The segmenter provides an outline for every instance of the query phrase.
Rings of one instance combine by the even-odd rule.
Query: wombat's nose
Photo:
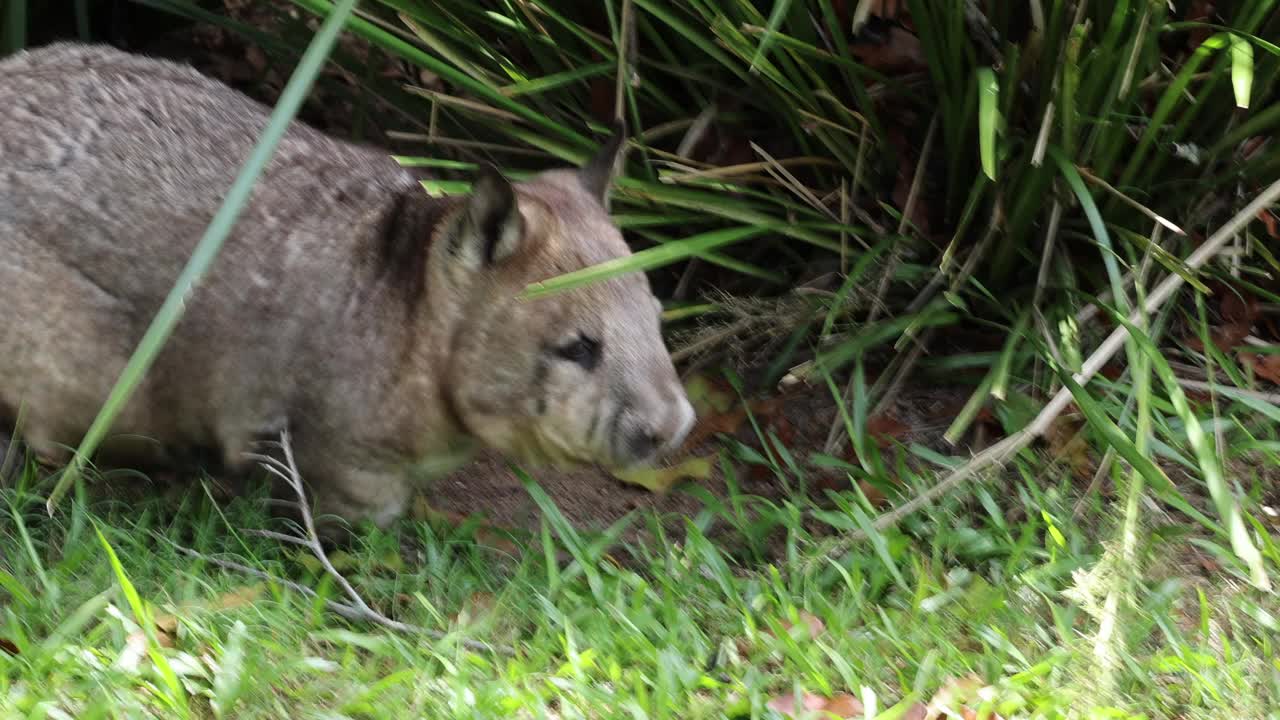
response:
[[[674,429],[664,440],[662,447],[664,451],[671,451],[680,447],[688,436],[696,421],[696,413],[688,399],[681,393],[678,398],[675,414],[676,418]]]
[[[630,449],[634,457],[650,457],[656,454],[665,454],[678,448],[684,441],[690,432],[695,421],[695,412],[687,398],[682,393],[667,406],[665,415],[648,427],[639,428],[630,439]]]

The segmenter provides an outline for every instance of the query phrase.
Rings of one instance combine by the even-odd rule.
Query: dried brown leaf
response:
[[[1210,342],[1219,350],[1223,352],[1230,352],[1244,340],[1250,333],[1252,326],[1252,322],[1246,322],[1242,321],[1214,327],[1210,331]],[[1184,345],[1196,352],[1203,352],[1205,348],[1199,336],[1192,336],[1184,339]]]
[[[839,718],[851,718],[863,716],[865,711],[862,702],[854,696],[846,693],[842,693],[837,695],[829,700],[823,710]]]
[[[881,448],[886,448],[895,441],[903,440],[910,431],[910,428],[896,417],[887,413],[867,418],[866,431]]]
[[[825,625],[822,620],[815,615],[807,611],[802,610],[798,612],[800,624],[804,626],[805,634],[807,634],[807,639],[811,640],[815,639],[825,632]],[[792,632],[796,625],[788,619],[784,618],[780,623],[787,632],[795,637],[795,632]]]
[[[1044,435],[1052,459],[1056,462],[1061,462],[1068,466],[1077,479],[1086,480],[1091,477],[1095,469],[1089,453],[1089,447],[1083,436],[1083,424],[1076,422],[1069,417],[1060,415],[1050,424]]]
[[[1265,225],[1268,235],[1273,239],[1280,239],[1280,223],[1278,223],[1276,215],[1270,211],[1265,209],[1260,211],[1258,217]]]
[[[1250,367],[1256,375],[1273,383],[1280,384],[1280,354],[1272,354],[1264,355],[1249,353],[1240,353],[1239,357],[1242,363]]]
[[[801,697],[798,707],[795,694],[788,694],[773,698],[766,706],[789,717],[795,717],[803,713],[820,713],[820,717],[841,719],[859,717],[864,714],[863,704],[855,697],[847,693],[841,693],[829,698],[805,692]]]
[[[928,716],[928,709],[923,703],[917,702],[908,708],[901,717],[900,720],[925,720]]]
[[[788,694],[773,698],[767,702],[766,706],[771,709],[790,717],[794,717],[798,711],[815,711],[823,709],[827,702],[825,698],[811,693],[804,693],[798,703],[794,694]]]
[[[891,26],[883,36],[875,38],[863,37],[851,45],[851,52],[860,62],[870,68],[886,74],[899,74],[922,70],[927,67],[921,43],[915,35],[900,27]]]
[[[942,685],[928,703],[926,717],[933,718],[967,718],[972,711],[968,708],[969,703],[978,698],[979,691],[986,687],[986,683],[980,678],[974,675],[961,678],[951,678]]]

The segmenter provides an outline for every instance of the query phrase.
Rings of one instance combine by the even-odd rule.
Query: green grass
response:
[[[763,704],[786,692],[874,694],[879,710],[929,699],[953,678],[981,677],[1002,717],[1267,718],[1280,703],[1280,613],[1272,595],[1249,589],[1247,574],[1215,532],[1145,509],[1136,569],[1104,561],[1102,538],[1120,512],[1092,494],[1080,519],[1073,519],[1080,486],[1039,454],[1023,453],[1003,476],[923,512],[847,554],[818,557],[810,528],[865,529],[870,508],[847,491],[819,505],[797,499],[776,504],[738,494],[694,517],[680,519],[678,540],[653,517],[638,515],[632,522],[652,524],[659,540],[638,546],[572,528],[533,484],[529,488],[544,510],[542,530],[502,551],[476,540],[477,526],[406,521],[386,532],[371,531],[333,560],[374,607],[400,620],[445,633],[439,640],[341,620],[296,591],[178,553],[172,543],[271,572],[341,601],[341,595],[306,552],[241,530],[273,526],[254,497],[217,507],[200,487],[148,499],[81,496],[54,520],[43,514],[43,486],[30,474],[0,496],[0,635],[11,652],[0,652],[0,717],[456,717],[655,718],[772,717]],[[1110,692],[1101,693],[1095,647],[1098,614],[1118,575],[1126,577],[1124,619],[1111,642],[1124,653]],[[803,611],[826,626],[815,638],[782,629],[785,621],[804,629]],[[514,655],[465,648],[464,639],[516,648]],[[1280,557],[1274,538],[1263,547],[1273,573]],[[1276,472],[1276,441],[1258,439]],[[1267,489],[1264,479],[1239,478],[1252,491]],[[1240,430],[1275,436],[1274,426]],[[1157,428],[1177,416],[1158,412]]]

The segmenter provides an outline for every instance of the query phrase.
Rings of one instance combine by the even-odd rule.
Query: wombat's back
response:
[[[79,436],[100,405],[217,210],[268,121],[268,109],[186,66],[127,54],[107,47],[58,43],[0,61],[0,303],[9,318],[0,337],[0,415],[13,415],[22,404],[34,430],[63,442]],[[386,154],[336,141],[296,123],[282,140],[198,294],[189,299],[186,316],[119,424],[121,432],[174,428],[180,434],[200,434],[203,422],[236,414],[229,407],[249,403],[244,414],[272,415],[290,392],[288,368],[304,364],[316,323],[301,323],[297,309],[304,306],[312,318],[338,318],[354,293],[347,274],[381,212],[411,180]],[[339,334],[324,339],[329,356],[357,342]],[[226,387],[241,388],[242,398],[230,397]],[[188,432],[173,426],[191,422]]]
[[[117,268],[129,276],[174,277],[215,211],[266,125],[268,109],[189,67],[127,54],[105,46],[56,44],[0,61],[0,208],[6,253],[24,238],[62,256],[84,259],[91,246],[95,272],[111,276]],[[383,155],[338,142],[296,123],[282,141],[260,181],[241,223],[257,223],[266,231],[295,223],[339,194],[367,204],[385,196],[387,183],[397,180],[394,165]],[[168,288],[125,288],[123,294],[161,292]],[[352,208],[369,208],[353,201]]]

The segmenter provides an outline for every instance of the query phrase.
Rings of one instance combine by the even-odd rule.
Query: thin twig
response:
[[[1223,395],[1229,398],[1247,398],[1280,405],[1280,393],[1270,393],[1246,389],[1224,384],[1177,377],[1176,381],[1181,386],[1188,389],[1215,393]]]
[[[248,530],[250,534],[305,547],[313,554],[346,595],[348,602],[325,600],[327,606],[336,613],[351,620],[371,622],[401,632],[424,634],[437,639],[444,638],[446,634],[388,618],[368,605],[358,591],[332,563],[323,547],[306,494],[305,486],[295,460],[288,430],[281,431],[279,443],[268,443],[280,448],[284,460],[266,454],[245,453],[250,459],[257,460],[264,469],[287,483],[297,498],[297,511],[302,521],[305,535],[300,536],[266,530]],[[248,566],[207,556],[169,541],[180,552],[203,559],[226,568],[233,569],[277,582],[311,597],[317,597],[315,592],[297,583],[282,579]],[[464,645],[470,649],[485,651],[490,649],[505,654],[514,654],[511,649],[475,641],[463,640]]]
[[[1083,178],[1101,187],[1124,202],[1156,222],[1180,235],[1186,235],[1185,231],[1167,219],[1123,193],[1099,177],[1080,166],[1075,167]]]
[[[615,119],[620,120],[624,117],[625,88],[630,84],[632,75],[633,27],[634,17],[632,0],[623,0],[619,31],[618,48],[618,67],[616,80],[614,113]]]
[[[211,556],[178,544],[157,533],[152,533],[155,537],[165,542],[181,554],[224,568],[272,582],[311,598],[321,597],[314,590],[301,584],[244,564]],[[448,633],[390,619],[376,613],[370,614],[358,607],[345,603],[328,599],[322,599],[327,609],[348,620],[355,622],[371,622],[398,632],[421,635],[438,640],[448,639]],[[514,649],[507,646],[467,639],[459,639],[460,643],[468,649],[478,652],[494,652],[504,655],[515,655]]]
[[[673,361],[678,363],[729,340],[738,334],[766,321],[766,319],[755,317],[748,317],[740,319],[718,331],[676,350],[671,353]]]
[[[903,235],[918,197],[938,126],[938,115],[936,112],[931,120],[904,207],[897,230],[899,236]],[[898,251],[895,245],[895,250],[888,259],[871,305],[866,322],[868,326],[877,320],[898,262]],[[841,441],[839,430],[843,427],[841,415],[837,413],[830,428],[824,447],[835,448]],[[846,405],[852,402],[852,396],[855,386],[854,377],[851,377],[845,387],[841,402]]]
[[[1072,400],[1071,389],[1064,387],[1055,395],[1030,424],[977,455],[945,477],[933,487],[895,509],[878,517],[872,526],[874,531],[881,532],[895,525],[905,517],[930,504],[982,471],[1005,461],[1040,437]],[[1183,261],[1186,268],[1194,271],[1206,264],[1244,227],[1256,217],[1259,212],[1280,199],[1280,181],[1276,181],[1260,193]],[[1122,346],[1129,335],[1128,326],[1120,323],[1085,362],[1074,378],[1081,386],[1085,386]],[[1159,309],[1186,280],[1180,275],[1171,271],[1146,299],[1142,306],[1131,313],[1129,321],[1135,323]],[[826,543],[827,547],[816,553],[810,564],[833,554],[845,552],[869,536],[865,531],[855,530]]]
[[[241,531],[246,534],[286,543],[298,545],[310,548],[310,543],[304,539],[291,534],[261,529],[248,529]]]
[[[795,194],[798,198],[807,203],[816,210],[826,215],[834,221],[839,221],[839,216],[830,208],[821,202],[815,194],[784,167],[780,164],[778,160],[753,141],[748,143],[754,152],[761,157],[766,164],[766,171]]]
[[[264,463],[265,468],[286,480],[298,498],[299,510],[306,534],[305,538],[312,552],[342,589],[354,606],[372,615],[380,615],[369,606],[345,577],[333,566],[322,546],[310,507],[307,501],[304,485],[296,466],[287,429],[282,431],[279,446],[284,454],[285,459],[283,463],[272,458],[270,462]]]

